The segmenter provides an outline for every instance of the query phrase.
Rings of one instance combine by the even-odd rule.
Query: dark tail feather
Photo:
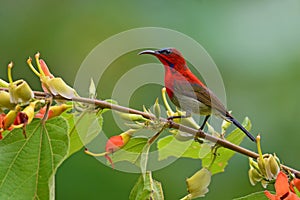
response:
[[[250,132],[246,130],[236,119],[231,116],[227,116],[227,119],[231,121],[234,125],[244,132],[253,142],[256,142],[256,140],[254,136],[249,133]]]

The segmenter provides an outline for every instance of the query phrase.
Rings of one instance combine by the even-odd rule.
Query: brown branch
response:
[[[184,132],[199,136],[199,137],[216,143],[223,147],[239,153],[255,159],[260,155],[256,153],[240,146],[234,144],[228,141],[211,135],[199,130],[176,123],[172,121],[168,121],[168,120],[164,118],[160,118],[161,121],[165,122],[169,122],[169,128],[172,128],[179,129]],[[75,97],[71,100],[78,102],[93,104],[102,108],[107,108],[121,112],[136,114],[141,115],[147,119],[151,119],[155,118],[155,116],[141,111],[125,107],[107,102],[102,100],[85,98],[81,97]],[[300,178],[300,173],[299,171],[285,165],[281,165],[282,168],[295,174],[297,176],[296,177]],[[55,97],[53,98],[57,98],[59,97]]]
[[[218,144],[223,147],[239,153],[255,159],[259,156],[258,154],[252,151],[242,147],[234,144],[228,141],[211,135],[199,130],[176,123],[172,121],[168,121],[168,120],[164,118],[159,119],[163,122],[169,123],[169,128],[179,129],[184,132],[199,136],[199,137],[210,141]],[[71,99],[67,99],[60,96],[53,96],[53,99],[58,100],[71,100],[77,102],[85,103],[89,104],[93,104],[103,109],[106,108],[121,112],[142,115],[144,118],[151,119],[155,118],[155,116],[148,113],[118,105],[107,102],[102,100],[85,98],[83,97],[74,97]],[[292,172],[298,178],[300,178],[300,173],[299,171],[285,165],[280,164],[282,165],[280,166],[285,170]],[[38,91],[34,91],[35,97],[38,98],[43,98],[47,97],[47,94],[43,92]],[[7,92],[7,88],[0,88],[0,90],[6,90]]]

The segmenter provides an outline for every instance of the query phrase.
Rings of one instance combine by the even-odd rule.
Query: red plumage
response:
[[[229,114],[225,107],[221,102],[214,94],[214,93],[207,88],[190,70],[187,65],[185,60],[181,53],[177,50],[173,48],[164,48],[156,51],[150,50],[146,50],[139,53],[140,54],[150,54],[156,56],[161,62],[164,66],[165,70],[165,87],[166,87],[168,96],[175,105],[188,113],[195,113],[207,116],[205,119],[201,129],[204,127],[206,121],[211,114],[216,115],[231,122],[244,132],[253,142],[255,139],[233,116]]]

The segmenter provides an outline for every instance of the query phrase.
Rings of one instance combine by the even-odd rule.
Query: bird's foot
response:
[[[201,139],[200,138],[198,132],[194,137],[194,141],[200,143],[198,144],[202,144],[205,142]],[[201,129],[201,131],[202,131],[202,130]]]
[[[205,142],[203,140],[198,138],[194,137],[194,141],[200,143],[198,144],[203,144]]]

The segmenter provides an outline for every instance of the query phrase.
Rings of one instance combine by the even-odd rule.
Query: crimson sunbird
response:
[[[227,111],[225,107],[213,92],[192,73],[188,67],[184,58],[180,52],[174,48],[164,48],[159,50],[146,50],[139,53],[139,55],[144,54],[148,54],[153,55],[159,59],[164,66],[165,70],[165,76],[164,80],[167,93],[171,101],[178,107],[187,113],[186,116],[190,115],[192,113],[200,114],[205,116],[203,123],[200,128],[202,130],[204,127],[211,114],[218,116],[232,123],[246,134],[255,143],[256,139]]]

